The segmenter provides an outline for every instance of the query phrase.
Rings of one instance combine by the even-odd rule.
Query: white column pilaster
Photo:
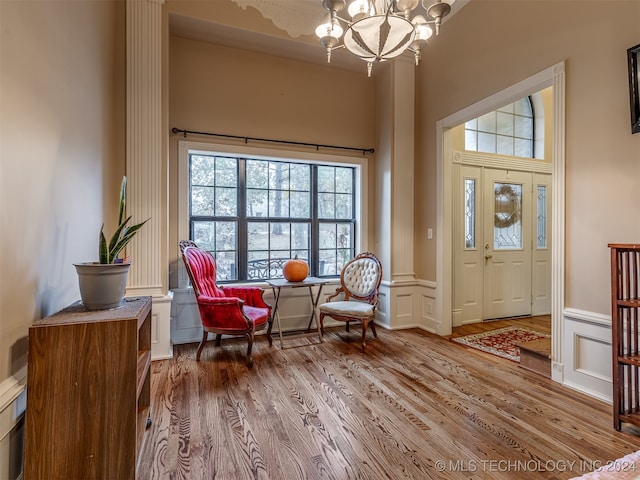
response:
[[[414,119],[415,66],[412,58],[397,57],[380,79],[379,88],[380,142],[376,155],[376,179],[378,222],[376,229],[376,247],[382,260],[385,273],[380,293],[380,301],[377,322],[390,329],[421,326],[422,319],[415,317],[418,310],[414,269]]]
[[[154,358],[164,358],[171,355],[170,329],[170,299],[168,295],[168,205],[167,158],[163,153],[162,100],[162,8],[163,0],[126,0],[126,46],[127,50],[126,73],[127,90],[126,109],[126,124],[127,144],[126,148],[127,200],[127,213],[135,219],[150,219],[127,249],[132,259],[127,288],[127,296],[148,295],[153,296],[153,338],[152,353]]]
[[[391,227],[391,283],[415,281],[414,268],[414,160],[415,126],[414,116],[415,104],[415,66],[413,58],[401,57],[395,60],[392,70],[392,95],[393,99],[392,144],[391,152],[392,156],[391,195],[392,206]]]

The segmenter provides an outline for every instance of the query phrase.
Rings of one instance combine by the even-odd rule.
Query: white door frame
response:
[[[452,280],[452,231],[453,198],[443,193],[451,191],[453,172],[451,157],[451,129],[465,122],[548,87],[553,86],[552,190],[554,194],[552,198],[552,277],[551,308],[552,330],[552,380],[563,383],[562,360],[562,312],[564,307],[565,187],[565,62],[561,62],[487,98],[436,122],[436,226],[436,288],[435,315],[438,320],[437,333],[441,335],[451,334],[453,285]]]

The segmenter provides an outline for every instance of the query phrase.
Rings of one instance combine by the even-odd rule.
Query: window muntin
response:
[[[256,280],[282,277],[282,264],[288,259],[297,256],[309,262],[311,276],[338,276],[343,265],[354,256],[356,219],[355,208],[355,166],[332,166],[289,161],[279,161],[190,153],[190,236],[197,243],[214,254],[218,265],[218,281]]]
[[[191,223],[192,232],[191,237],[197,240],[199,246],[209,251],[215,252],[217,271],[217,277],[221,280],[229,280],[237,278],[237,267],[238,262],[237,241],[237,222],[219,221],[212,220],[204,221],[193,220]]]
[[[465,150],[472,151],[522,157],[534,158],[534,113],[530,97],[525,97],[517,101],[465,123]]]

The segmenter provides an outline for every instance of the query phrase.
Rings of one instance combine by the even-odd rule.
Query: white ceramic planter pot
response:
[[[81,263],[79,264],[74,264],[78,275],[81,298],[84,305],[88,310],[99,310],[115,308],[121,306],[124,296],[130,263],[111,264],[89,263]]]

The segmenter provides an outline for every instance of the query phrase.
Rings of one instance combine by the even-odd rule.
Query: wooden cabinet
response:
[[[612,336],[613,388],[613,406],[614,428],[620,431],[623,421],[640,427],[640,335],[639,331],[640,311],[640,244],[610,244],[611,262]]]
[[[29,331],[28,371],[24,478],[28,480],[53,479],[130,479],[135,477],[136,466],[144,434],[150,406],[151,297],[141,297],[126,300],[121,308],[99,311],[88,311],[78,302],[51,316],[35,322]]]

